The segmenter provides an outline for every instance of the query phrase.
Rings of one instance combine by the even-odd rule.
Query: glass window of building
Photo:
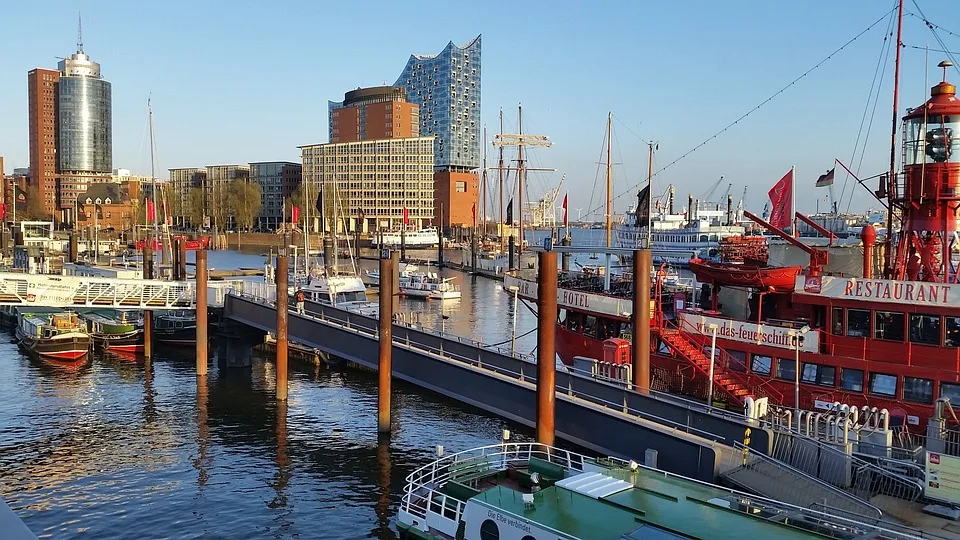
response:
[[[910,341],[914,343],[934,345],[939,345],[941,340],[941,320],[939,316],[919,314],[911,314],[909,330],[910,332]]]
[[[875,327],[874,338],[890,341],[904,341],[904,329],[905,317],[903,313],[886,311],[875,311]]]
[[[903,390],[903,397],[905,401],[921,403],[932,403],[933,399],[933,391],[934,381],[930,379],[919,378],[915,377],[904,377]]]
[[[855,369],[844,368],[841,372],[841,377],[840,388],[847,391],[856,392],[863,392],[864,375],[864,371]]]
[[[870,310],[847,309],[847,337],[866,337],[870,335]]]

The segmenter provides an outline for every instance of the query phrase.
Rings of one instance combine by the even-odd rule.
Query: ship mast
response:
[[[523,226],[523,198],[524,168],[523,148],[522,113],[522,105],[518,105],[518,132],[521,143],[518,147],[518,160],[517,173],[518,195],[517,216],[518,214],[518,233],[519,237],[517,246],[518,262],[523,250],[524,231]]]
[[[487,130],[485,125],[484,127],[483,134],[484,145],[483,158],[482,183],[481,196],[482,200],[481,213],[481,222],[483,225],[481,236],[486,236],[487,228],[486,214],[487,194]]]
[[[653,166],[654,144],[653,142],[648,142],[648,179],[647,208],[647,235],[646,249],[652,249],[652,213],[653,209],[651,204],[652,200],[652,178]]]
[[[504,169],[503,156],[503,146],[499,146],[498,178],[499,182],[498,190],[499,196],[498,235],[500,238],[500,250],[503,251],[504,247],[504,222],[503,173]],[[499,138],[503,138],[503,112],[501,107],[499,115]]]
[[[898,5],[898,16],[896,49],[893,92],[892,123],[889,169],[886,188],[887,194],[887,230],[884,249],[884,255],[885,277],[890,278],[893,271],[892,262],[894,203],[896,184],[895,157],[898,122],[898,106],[901,57],[903,13],[903,1],[899,0]]]
[[[611,248],[612,216],[612,202],[611,198],[612,184],[612,165],[611,154],[612,140],[611,136],[612,130],[612,113],[608,111],[607,132],[607,151],[606,174],[606,246]]]

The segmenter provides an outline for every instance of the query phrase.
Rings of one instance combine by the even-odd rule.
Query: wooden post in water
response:
[[[276,285],[276,369],[276,400],[281,401],[286,401],[288,386],[287,382],[288,374],[288,301],[289,297],[288,284],[289,257],[285,248],[277,260]]]
[[[207,372],[208,348],[208,313],[207,288],[208,274],[206,249],[197,249],[196,254],[196,262],[195,267],[196,283],[196,371],[198,376],[205,376]]]
[[[438,247],[438,269],[442,269],[444,265],[443,259],[444,239],[443,231],[444,211],[443,203],[441,203],[439,209],[440,215],[437,224],[439,242]]]
[[[380,259],[379,336],[378,383],[378,434],[389,434],[391,429],[392,336],[393,310],[393,299],[396,294],[397,285],[393,259],[386,250],[382,250]]]
[[[152,333],[153,327],[152,310],[144,310],[144,357],[149,360],[152,356]],[[143,266],[143,279],[153,279],[152,268],[152,236],[147,234],[147,239],[142,252]]]
[[[180,238],[172,238],[172,254],[173,258],[172,263],[172,281],[179,281],[182,279],[179,272],[180,270],[179,258],[180,254],[179,252]]]
[[[648,393],[650,386],[650,296],[651,292],[650,273],[652,269],[652,252],[648,249],[634,250],[633,259],[633,277],[634,291],[632,321],[632,374],[635,390],[642,393]]]
[[[179,262],[180,270],[179,268],[180,279],[186,281],[187,279],[187,244],[186,239],[179,239]]]
[[[556,251],[544,251],[539,254],[538,298],[539,308],[537,333],[538,337],[537,354],[537,391],[536,438],[538,443],[553,446],[555,437],[555,376],[556,370],[555,355],[556,344],[555,340],[558,308],[557,303],[558,271]]]
[[[399,284],[400,262],[400,253],[395,250],[391,252],[391,256],[393,283],[393,288],[391,293],[392,303],[392,314],[400,313],[399,299],[400,297]]]

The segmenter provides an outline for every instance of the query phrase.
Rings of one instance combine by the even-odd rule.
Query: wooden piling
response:
[[[287,398],[288,382],[288,304],[289,296],[288,285],[289,257],[284,249],[277,262],[276,283],[276,311],[277,315],[276,324],[276,397],[277,401],[285,401]]]
[[[180,239],[178,244],[179,254],[179,271],[180,279],[186,281],[187,279],[187,248],[185,239]]]
[[[206,249],[197,249],[196,254],[196,264],[195,268],[196,278],[196,371],[198,376],[205,376],[207,372],[208,342],[208,320],[207,283],[208,279],[207,254]]]
[[[652,269],[652,252],[647,249],[634,251],[633,262],[633,275],[634,291],[632,321],[632,374],[635,390],[644,393],[648,393],[650,386],[650,298],[651,290],[650,273]]]
[[[396,284],[392,256],[383,256],[388,254],[382,252],[380,262],[379,350],[378,373],[378,433],[387,434],[391,429],[391,393],[393,298],[396,293]]]
[[[400,253],[396,251],[391,251],[391,258],[393,282],[393,286],[391,295],[392,301],[392,313],[395,314],[400,312],[399,299],[400,299],[398,287],[399,288],[400,257]]]
[[[558,309],[557,304],[558,273],[557,254],[553,250],[539,253],[538,298],[539,308],[537,332],[538,336],[537,355],[537,391],[536,440],[540,443],[553,446],[555,437],[555,402],[556,344],[555,339]]]
[[[149,360],[152,356],[152,337],[153,323],[152,310],[144,310],[144,357]],[[143,268],[143,278],[148,280],[153,279],[152,268],[152,236],[147,234],[147,239],[142,252]]]

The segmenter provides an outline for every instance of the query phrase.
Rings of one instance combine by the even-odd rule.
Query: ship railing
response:
[[[747,370],[746,360],[742,361],[734,357],[718,345],[716,348],[715,365],[724,371],[725,376],[732,378],[745,387],[756,397],[767,397],[775,403],[783,403],[784,395],[772,385],[772,380],[759,384],[751,384],[746,374]],[[701,352],[706,355],[711,345],[712,337],[699,332],[691,322],[683,319],[669,321],[670,325],[676,326],[682,337],[698,347]]]

